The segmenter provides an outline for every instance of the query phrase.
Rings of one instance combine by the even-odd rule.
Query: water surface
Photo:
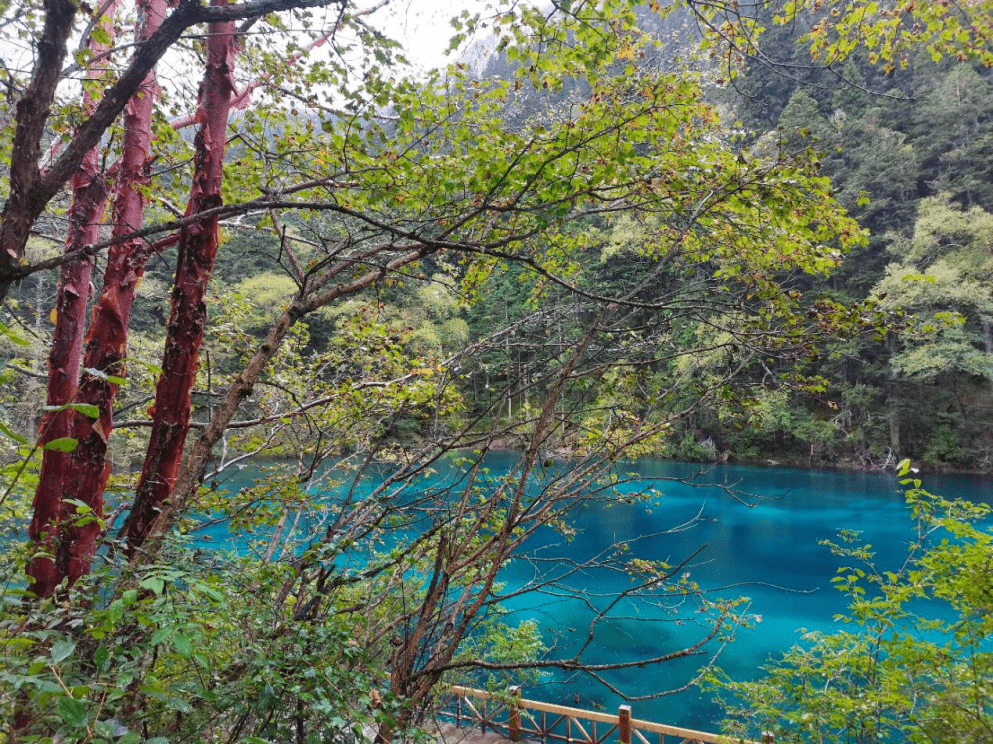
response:
[[[893,569],[901,565],[913,532],[902,489],[893,474],[723,465],[708,468],[645,458],[619,468],[637,477],[616,487],[621,497],[653,490],[652,497],[627,503],[622,498],[577,509],[574,518],[575,537],[568,543],[550,530],[533,538],[526,548],[545,557],[564,555],[579,562],[626,542],[630,555],[677,565],[702,548],[681,570],[715,597],[747,597],[754,627],[740,630],[719,655],[719,665],[735,679],[753,679],[769,656],[786,651],[797,639],[797,629],[830,631],[837,626],[834,616],[845,611],[846,598],[830,584],[843,562],[818,541],[835,538],[839,528],[862,530],[864,541],[873,544],[879,566]],[[705,630],[691,622],[677,622],[662,610],[642,603],[621,602],[598,627],[597,642],[583,659],[592,663],[645,659],[685,647],[699,639]],[[573,588],[586,595],[586,601],[529,594],[506,602],[510,622],[533,618],[540,624],[546,643],[568,657],[589,628],[591,613],[588,603],[603,609],[611,596],[631,585],[627,577],[617,573],[589,570],[569,579]],[[695,688],[677,694],[632,704],[635,717],[706,730],[716,730],[721,713],[711,699]],[[643,696],[681,687],[707,662],[707,656],[695,656],[666,664],[604,673],[609,682],[630,695]],[[555,673],[523,690],[525,696],[568,705],[615,710],[622,698],[585,677]],[[924,477],[924,488],[947,497],[993,502],[993,479],[955,474]],[[509,590],[535,579],[535,566],[522,560],[507,567],[500,577]],[[489,454],[486,461],[494,477],[506,472],[517,459],[514,453]]]
[[[630,544],[631,554],[675,564],[703,547],[686,569],[704,589],[717,590],[713,596],[743,596],[749,598],[748,613],[754,616],[754,628],[738,630],[735,640],[720,651],[719,664],[733,679],[752,679],[769,656],[783,652],[797,641],[797,629],[830,631],[838,626],[834,616],[845,611],[847,599],[830,584],[843,562],[818,541],[837,538],[838,528],[862,530],[862,538],[876,550],[878,566],[897,568],[903,561],[914,531],[902,488],[893,474],[850,471],[720,465],[701,472],[700,466],[644,458],[623,468],[641,479],[618,488],[636,493],[651,485],[660,493],[645,503],[594,504],[576,514],[577,537],[567,546],[571,556],[578,560],[600,553],[619,541]],[[631,604],[619,606],[611,615],[625,617],[599,626],[597,646],[585,658],[594,663],[651,657],[694,643],[704,631],[689,623],[678,625],[661,612]],[[584,636],[592,614],[582,602],[525,596],[510,603],[516,617],[538,619],[548,642],[568,651]],[[671,696],[632,704],[635,716],[688,727],[714,731],[721,712],[708,696],[694,689]],[[680,688],[705,663],[706,657],[693,657],[657,666],[604,673],[609,681],[633,696]],[[623,700],[588,679],[576,675],[559,684],[551,683],[525,690],[524,695],[559,703],[614,710]],[[924,488],[947,497],[993,502],[993,479],[964,475],[925,476]],[[595,595],[608,595],[628,584],[622,577],[600,573],[586,575],[585,588]],[[510,587],[533,578],[534,572],[528,565],[515,565],[503,573]],[[499,455],[492,464],[510,465],[512,455]],[[672,482],[671,478],[686,478],[688,483]],[[607,599],[594,599],[602,607]]]

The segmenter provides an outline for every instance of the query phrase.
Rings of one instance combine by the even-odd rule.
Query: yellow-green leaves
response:
[[[907,66],[914,49],[923,48],[935,63],[948,55],[960,61],[975,59],[987,66],[993,66],[993,3],[986,0],[964,3],[925,0],[890,3],[861,0],[796,0],[786,3],[776,18],[778,24],[793,23],[801,13],[810,13],[815,22],[804,38],[814,59],[830,65],[845,60],[859,45],[867,50],[870,62],[881,64],[887,71]]]

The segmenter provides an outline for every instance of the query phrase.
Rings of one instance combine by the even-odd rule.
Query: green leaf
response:
[[[162,578],[157,576],[151,576],[153,577],[148,577],[141,581],[139,586],[142,588],[150,591],[157,596],[161,595],[164,587],[164,582]]]
[[[85,728],[88,722],[87,708],[84,702],[70,697],[61,697],[56,704],[57,713],[65,724],[74,728]]]
[[[111,42],[111,36],[107,29],[102,25],[96,25],[91,32],[91,41],[102,46],[110,46]]]
[[[30,342],[14,332],[7,326],[0,321],[0,335],[6,337],[9,341],[15,345],[23,347],[30,346]]]
[[[104,739],[109,740],[115,739],[116,727],[112,722],[99,720],[94,722],[93,728],[96,735]]]
[[[163,371],[161,367],[152,363],[144,361],[140,359],[134,358],[127,358],[125,361],[128,363],[136,363],[143,366],[152,372],[156,374],[162,374]]]
[[[101,645],[94,651],[93,658],[94,662],[100,670],[106,670],[108,666],[110,658],[110,650],[105,646]]]
[[[44,450],[63,452],[70,452],[76,449],[78,445],[78,440],[71,437],[62,437],[53,440],[43,445]]]
[[[106,382],[120,386],[127,384],[127,380],[121,377],[110,375],[98,369],[90,367],[84,367],[83,371],[92,376],[106,381]],[[138,361],[140,360],[132,360],[153,368],[155,365],[151,365]],[[156,367],[160,372],[162,371]]]
[[[77,411],[90,418],[99,418],[100,414],[100,410],[98,406],[90,404],[76,403],[69,403],[66,407]]]
[[[53,661],[56,664],[61,662],[70,656],[76,648],[76,643],[68,640],[60,640],[53,644],[50,654]]]
[[[176,652],[180,654],[184,658],[188,659],[191,657],[192,651],[191,641],[189,637],[177,633],[171,638],[171,643]]]
[[[21,444],[27,444],[28,440],[15,432],[12,429],[2,422],[0,422],[0,433],[2,433],[8,437]]]
[[[218,603],[223,601],[223,595],[213,588],[208,585],[199,582],[196,586],[196,590],[201,594]]]
[[[78,499],[66,499],[63,503],[69,504],[75,507],[75,512],[78,514],[88,514],[93,512],[93,509],[86,503]]]
[[[124,616],[125,606],[123,602],[119,599],[113,602],[108,608],[108,618],[111,623],[116,625]]]

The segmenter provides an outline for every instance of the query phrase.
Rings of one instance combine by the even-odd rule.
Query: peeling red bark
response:
[[[110,472],[107,456],[108,443],[113,427],[112,410],[118,387],[105,377],[125,377],[129,320],[137,288],[150,253],[148,247],[139,239],[114,245],[109,251],[101,295],[95,307],[86,343],[84,368],[97,370],[105,376],[85,373],[76,399],[80,402],[97,406],[101,415],[95,419],[76,414],[75,433],[80,444],[71,455],[71,477],[76,498],[101,515],[103,507],[103,495]],[[124,134],[118,178],[115,189],[112,219],[114,238],[141,228],[144,216],[144,198],[141,190],[149,184],[148,169],[151,159],[151,126],[154,104],[160,90],[152,70],[126,105],[124,113]],[[60,555],[70,584],[88,572],[100,532],[100,523],[92,522],[65,530]],[[168,0],[139,0],[136,37],[143,44],[158,30],[168,9]]]
[[[49,372],[47,402],[48,406],[62,406],[73,401],[76,394],[80,371],[86,311],[88,301],[92,260],[84,258],[64,265],[60,274],[56,308],[57,316],[49,358]],[[72,510],[65,507],[63,479],[69,471],[70,452],[44,451],[40,476],[33,503],[33,516],[28,535],[46,554],[57,557],[61,543],[56,539],[63,520],[71,516]],[[105,198],[101,174],[97,172],[97,153],[86,157],[80,174],[74,178],[74,200],[69,217],[70,224],[66,252],[74,252],[98,239]],[[49,596],[64,576],[64,564],[57,568],[52,558],[38,556],[30,563],[27,572],[33,579],[32,590],[39,596]],[[72,422],[74,410],[47,412],[42,420],[40,443],[45,444],[59,438],[74,436]]]
[[[178,260],[161,374],[157,383],[155,403],[150,410],[153,425],[142,474],[125,530],[128,554],[132,555],[147,535],[159,510],[169,496],[178,475],[191,414],[191,392],[195,379],[206,314],[204,298],[218,246],[218,219],[213,217],[184,228],[180,235]],[[233,78],[235,43],[235,27],[233,22],[211,24],[208,28],[208,59],[198,101],[197,120],[200,125],[195,142],[194,174],[186,214],[193,215],[221,205],[221,192],[227,123],[234,91]],[[212,7],[227,5],[227,0],[212,0]]]
[[[46,24],[38,46],[38,58],[31,83],[17,107],[17,124],[10,171],[11,190],[0,221],[0,302],[6,297],[11,285],[37,269],[20,265],[30,230],[51,200],[71,178],[86,152],[96,145],[124,108],[134,92],[163,55],[177,42],[189,27],[202,23],[222,24],[239,19],[251,19],[294,8],[322,7],[336,0],[258,0],[205,7],[197,2],[175,2],[176,7],[146,43],[138,45],[128,66],[105,92],[94,112],[79,126],[74,136],[44,173],[39,173],[37,166],[44,127],[66,53],[66,42],[78,5],[72,0],[45,0]]]
[[[63,500],[66,495],[73,496],[70,475],[71,454],[46,450],[34,498],[29,537],[37,544],[36,557],[28,564],[27,573],[32,578],[31,590],[38,596],[49,596],[66,576],[66,561],[63,553],[63,523],[73,518],[74,509]],[[49,360],[47,406],[63,406],[76,400],[80,374],[87,305],[89,299],[92,258],[85,257],[63,265],[58,283],[55,326]],[[68,227],[65,253],[74,253],[99,240],[106,195],[97,147],[86,154],[71,181],[73,197],[68,216]],[[74,410],[46,412],[41,424],[40,443],[44,445],[56,439],[74,436]],[[84,90],[83,105],[87,113],[92,112],[97,102]],[[91,40],[89,47],[96,56],[109,47]],[[113,26],[109,20],[101,24],[108,34],[113,34]],[[88,72],[91,77],[98,77],[102,71],[92,67]],[[113,4],[104,11],[108,20],[115,10]]]

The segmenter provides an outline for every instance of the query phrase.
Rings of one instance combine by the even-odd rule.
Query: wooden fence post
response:
[[[631,705],[620,705],[618,710],[619,722],[619,738],[620,744],[631,744],[632,737],[631,726]]]
[[[521,691],[520,686],[515,685],[508,688],[508,692],[511,699],[509,704],[508,727],[508,738],[515,743],[521,740],[521,715],[520,711]]]

